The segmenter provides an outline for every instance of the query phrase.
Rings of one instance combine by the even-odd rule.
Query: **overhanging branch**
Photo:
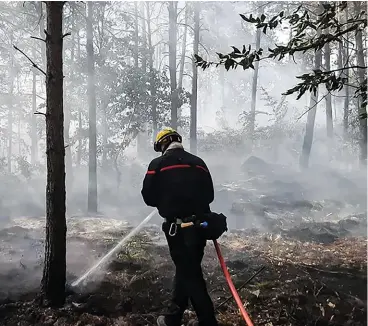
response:
[[[14,45],[13,44],[14,49],[20,52],[21,53],[32,63],[33,67],[40,71],[42,73],[46,76],[46,72],[45,72],[35,63],[34,62],[32,59],[16,46]]]
[[[46,43],[46,40],[39,37],[31,36],[30,38],[42,41]]]

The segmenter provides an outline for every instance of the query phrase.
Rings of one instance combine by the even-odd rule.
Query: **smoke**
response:
[[[349,216],[366,212],[366,175],[358,170],[356,141],[344,141],[340,119],[335,121],[335,137],[332,147],[326,136],[324,102],[319,103],[309,171],[300,171],[298,162],[302,148],[306,117],[299,118],[309,104],[309,93],[297,101],[294,96],[287,96],[283,109],[287,112],[282,119],[276,120],[275,108],[282,102],[282,93],[297,83],[295,76],[300,74],[299,62],[274,62],[266,60],[260,64],[256,110],[262,112],[256,116],[256,138],[251,146],[251,140],[246,133],[241,114],[250,111],[253,70],[245,71],[239,70],[224,72],[223,90],[219,69],[199,70],[198,111],[198,153],[205,161],[212,175],[216,193],[212,209],[227,216],[230,229],[255,229],[259,231],[278,233],[306,222],[337,222]],[[152,135],[144,132],[139,157],[135,138],[121,154],[115,165],[113,158],[103,165],[103,147],[99,145],[97,178],[98,188],[98,215],[94,216],[87,215],[88,154],[86,97],[82,95],[85,88],[85,26],[77,20],[72,33],[73,39],[66,39],[65,71],[67,80],[74,68],[78,73],[73,85],[66,83],[65,109],[73,113],[69,131],[72,167],[72,171],[67,170],[67,214],[68,228],[67,261],[69,280],[78,277],[123,236],[129,226],[136,225],[152,210],[143,203],[140,192],[148,164],[155,156],[152,147]],[[32,108],[32,67],[19,53],[15,53],[8,39],[0,53],[0,58],[5,66],[13,55],[18,70],[13,95],[9,95],[9,76],[0,77],[0,89],[7,94],[0,98],[0,107],[8,114],[0,113],[0,289],[4,298],[10,293],[20,294],[25,289],[36,289],[41,278],[44,244],[46,173],[45,142],[45,128],[42,114],[37,116],[38,150],[38,161],[31,164],[30,149],[32,145],[30,136]],[[203,2],[201,10],[202,23],[200,55],[207,55],[214,60],[216,52],[231,50],[230,45],[254,44],[255,30],[242,26],[239,14],[253,10],[254,4]],[[127,48],[134,42],[125,35],[117,40],[109,38],[110,30],[100,41],[101,48],[95,49],[96,61],[99,69],[105,62],[120,60],[124,66],[132,63],[121,56],[108,57],[116,52],[113,44],[120,42]],[[112,80],[111,71],[96,70],[99,118],[98,129],[101,145],[104,128],[102,111],[108,107],[101,93],[109,93],[108,87],[102,88]],[[124,12],[131,9],[131,3],[118,2],[109,9],[109,20],[123,19],[125,28],[130,28],[132,18]],[[33,44],[20,28],[14,31],[14,42],[31,53]],[[45,97],[44,76],[37,75],[37,110],[42,111]],[[158,45],[155,51],[156,56],[155,67],[167,64],[165,48]],[[71,64],[71,43],[80,38],[80,44],[76,46],[74,56],[81,50],[80,60]],[[183,126],[184,146],[189,151],[188,127]],[[12,124],[12,151],[9,156],[8,123]],[[184,76],[183,87],[188,91],[191,86],[191,77]],[[152,31],[165,23],[165,19],[152,22]],[[167,37],[156,32],[152,41],[163,41]],[[22,18],[25,10],[16,6],[12,10]],[[36,16],[26,21],[37,31]],[[188,34],[188,54],[192,49],[192,35]],[[158,227],[163,220],[156,216],[151,222]],[[191,61],[185,64],[186,73],[190,75]],[[122,114],[115,119],[126,122],[126,116]],[[109,131],[119,135],[122,142],[121,129]],[[262,39],[263,47],[271,42],[268,38]],[[160,14],[160,5],[153,9],[154,14]],[[167,10],[162,8],[162,16],[167,18]],[[122,98],[114,96],[115,106]],[[7,161],[10,156],[12,162],[10,170]],[[110,13],[117,8],[116,18]],[[181,54],[181,42],[176,53]],[[188,119],[188,109],[182,112]],[[1,37],[5,38],[5,31],[1,31]],[[10,9],[10,4],[0,5]],[[79,28],[84,31],[73,34]],[[79,132],[83,139],[79,144]],[[288,31],[282,34],[283,41]],[[342,106],[337,102],[337,111]],[[83,125],[79,131],[79,120]]]

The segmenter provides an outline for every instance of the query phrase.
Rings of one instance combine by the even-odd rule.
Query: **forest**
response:
[[[156,155],[152,147],[156,135],[163,127],[172,127],[182,134],[184,149],[205,159],[213,178],[216,198],[210,208],[227,216],[229,230],[219,240],[228,269],[245,307],[255,325],[321,326],[366,325],[367,311],[367,3],[363,1],[96,1],[2,1],[0,5],[0,295],[0,325],[9,326],[53,325],[57,326],[78,325],[156,325],[156,318],[168,304],[174,271],[161,226],[162,218],[157,215],[102,265],[76,286],[71,285],[110,251],[152,211],[141,199],[141,186],[149,163]],[[245,325],[228,288],[212,244],[208,243],[203,264],[204,275],[221,325]],[[196,318],[192,308],[185,311],[185,324]]]

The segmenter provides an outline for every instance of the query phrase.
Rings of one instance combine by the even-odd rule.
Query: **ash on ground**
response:
[[[255,325],[325,326],[366,325],[367,316],[366,265],[367,239],[366,235],[367,219],[365,200],[366,192],[355,178],[325,171],[313,176],[285,171],[285,167],[270,165],[257,158],[250,158],[243,166],[243,179],[236,182],[225,182],[216,186],[216,201],[212,207],[214,211],[220,211],[229,217],[230,230],[218,240],[236,287],[240,286],[264,265],[263,271],[239,291],[241,297]],[[24,217],[3,221],[0,232],[0,325],[53,325],[57,326],[70,325],[155,325],[155,320],[169,303],[174,270],[160,225],[149,225],[137,236],[106,266],[99,270],[82,286],[68,294],[65,306],[58,309],[44,308],[37,305],[35,299],[37,295],[42,272],[45,219]],[[68,218],[67,260],[69,285],[115,245],[133,226],[124,220],[101,217],[80,217]],[[244,325],[234,300],[227,300],[230,294],[213,246],[209,241],[203,263],[209,291],[217,308],[218,318],[222,325]],[[313,184],[313,178],[325,178],[334,183],[336,191],[330,192]],[[185,315],[185,323],[194,316],[190,306]]]

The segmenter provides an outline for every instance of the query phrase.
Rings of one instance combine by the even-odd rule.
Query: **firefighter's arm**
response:
[[[153,207],[157,207],[158,201],[157,194],[158,196],[157,181],[157,173],[155,167],[154,161],[152,161],[149,166],[143,181],[143,186],[141,192],[143,199],[146,204],[147,205]]]
[[[210,173],[208,168],[204,162],[203,161],[204,168],[205,166],[206,173],[202,174],[204,175],[205,191],[205,194],[208,204],[212,203],[214,199],[214,190],[213,181]]]

